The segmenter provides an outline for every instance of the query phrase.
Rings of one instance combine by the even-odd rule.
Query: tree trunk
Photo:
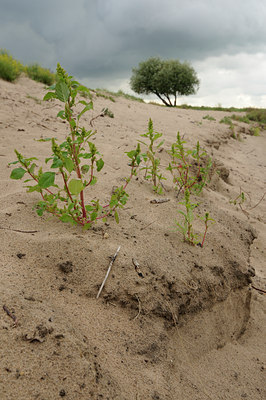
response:
[[[171,106],[171,102],[170,104],[168,103],[167,102],[158,92],[154,92],[155,95],[160,98],[160,99],[167,107]]]

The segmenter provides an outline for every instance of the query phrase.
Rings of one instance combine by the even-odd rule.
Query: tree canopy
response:
[[[167,106],[176,106],[177,96],[196,94],[199,87],[199,80],[195,71],[188,62],[181,63],[179,60],[162,60],[159,58],[149,58],[149,59],[139,64],[138,68],[133,68],[133,73],[130,81],[131,89],[139,94],[154,94]],[[170,99],[173,95],[174,100]]]

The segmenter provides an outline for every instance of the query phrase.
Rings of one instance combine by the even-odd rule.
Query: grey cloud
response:
[[[266,21],[266,4],[264,0],[216,0],[133,0],[52,0],[0,0],[0,47],[5,47],[16,57],[26,63],[35,61],[54,70],[58,61],[72,74],[82,79],[103,80],[129,79],[132,67],[137,66],[139,62],[153,56],[191,61],[193,65],[208,58],[241,53],[257,54],[265,52]],[[242,68],[236,61],[238,67],[231,65],[231,59],[227,59],[227,69]]]

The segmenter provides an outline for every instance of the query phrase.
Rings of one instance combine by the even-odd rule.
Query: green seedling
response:
[[[236,126],[232,123],[229,128],[230,130],[230,135],[231,137],[240,141],[241,141],[241,137],[240,132],[236,132],[235,127]]]
[[[146,163],[145,167],[140,169],[145,170],[145,174],[144,179],[151,179],[153,183],[153,190],[160,194],[163,192],[162,185],[161,181],[165,179],[160,171],[160,159],[156,158],[156,154],[160,149],[164,142],[164,140],[160,141],[159,144],[155,144],[155,142],[162,137],[162,133],[154,132],[152,119],[149,119],[148,132],[140,136],[150,139],[148,144],[140,140],[138,141],[147,147],[147,151],[142,154],[142,158]]]
[[[210,121],[216,121],[216,119],[208,114],[204,116],[203,119],[206,119]]]
[[[226,116],[220,120],[220,123],[223,123],[228,125],[232,125],[232,121],[231,117]]]
[[[198,235],[194,233],[193,223],[194,219],[194,210],[200,205],[197,203],[191,203],[189,190],[185,191],[184,201],[178,203],[185,206],[186,212],[180,211],[177,212],[183,216],[183,223],[176,222],[178,231],[183,234],[184,241],[192,245],[198,245],[201,247],[203,247],[210,224],[215,223],[215,220],[210,217],[208,212],[205,213],[204,217],[198,217],[204,222],[205,228],[203,238],[201,242],[198,241]]]
[[[197,236],[198,235],[194,234],[193,228],[194,214],[194,209],[199,205],[195,203],[191,203],[190,198],[190,191],[186,188],[185,193],[184,201],[178,203],[185,206],[186,211],[184,212],[179,210],[178,213],[182,215],[183,217],[183,223],[176,222],[177,227],[178,231],[182,233],[185,242],[190,243],[188,244],[195,245],[197,242]]]
[[[96,174],[102,170],[104,162],[94,143],[89,140],[96,133],[79,125],[82,115],[93,108],[93,103],[83,100],[77,101],[76,97],[79,92],[85,93],[88,89],[77,82],[58,64],[57,69],[57,83],[49,88],[49,92],[44,96],[44,100],[56,99],[64,103],[64,109],[58,112],[58,117],[66,121],[69,127],[69,133],[63,143],[58,144],[56,138],[39,140],[51,142],[52,155],[45,160],[46,165],[50,164],[50,171],[43,172],[42,166],[36,173],[36,157],[26,158],[16,150],[17,161],[9,164],[20,164],[19,168],[12,169],[11,179],[22,179],[26,173],[30,177],[23,182],[30,183],[34,185],[26,185],[27,191],[40,193],[41,199],[35,207],[37,214],[41,216],[45,211],[57,216],[61,221],[83,226],[87,230],[98,220],[104,220],[109,214],[114,214],[115,220],[119,221],[117,209],[123,208],[129,198],[125,190],[132,176],[136,174],[136,169],[140,162],[140,146],[128,153],[130,160],[131,172],[124,185],[116,189],[107,205],[101,205],[99,200],[92,200],[88,205],[85,201],[85,190],[96,184],[97,180]],[[83,107],[81,111],[75,111],[78,104]],[[61,177],[62,187],[57,184]]]
[[[250,195],[242,191],[240,187],[240,192],[238,196],[234,199],[229,201],[230,203],[236,206],[249,218],[249,211],[253,210],[254,209],[263,201],[265,196],[266,196],[266,192],[264,193],[258,202],[254,205],[252,205]],[[249,199],[249,205],[244,208],[243,206],[246,201],[247,201],[247,196]]]
[[[200,193],[205,185],[206,185],[210,169],[212,165],[211,158],[208,157],[206,151],[200,147],[199,141],[197,142],[196,147],[191,150],[184,148],[185,141],[181,139],[179,131],[178,133],[176,142],[171,146],[171,150],[168,152],[172,158],[167,168],[171,173],[173,177],[173,182],[178,191],[178,196],[181,191],[188,191],[196,194]]]
[[[204,222],[205,226],[205,229],[202,241],[201,243],[199,242],[200,247],[202,248],[204,244],[206,237],[208,229],[210,225],[210,224],[214,224],[215,222],[215,220],[209,217],[209,213],[207,212],[206,212],[204,217],[200,217],[200,219]]]
[[[260,127],[256,126],[257,127],[251,127],[250,130],[252,136],[260,136]]]
[[[246,200],[246,197],[244,192],[240,189],[240,193],[235,199],[231,200],[230,199],[230,204],[239,205],[241,205],[242,206]]]

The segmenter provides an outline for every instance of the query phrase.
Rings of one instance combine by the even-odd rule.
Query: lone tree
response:
[[[139,94],[150,94],[152,93],[159,97],[162,102],[167,106],[176,106],[177,95],[178,96],[195,94],[199,87],[199,80],[195,71],[187,62],[182,63],[177,60],[162,60],[159,58],[149,58],[149,59],[139,64],[138,68],[133,68],[133,73],[130,81],[131,89]],[[174,101],[170,99],[174,95]]]

